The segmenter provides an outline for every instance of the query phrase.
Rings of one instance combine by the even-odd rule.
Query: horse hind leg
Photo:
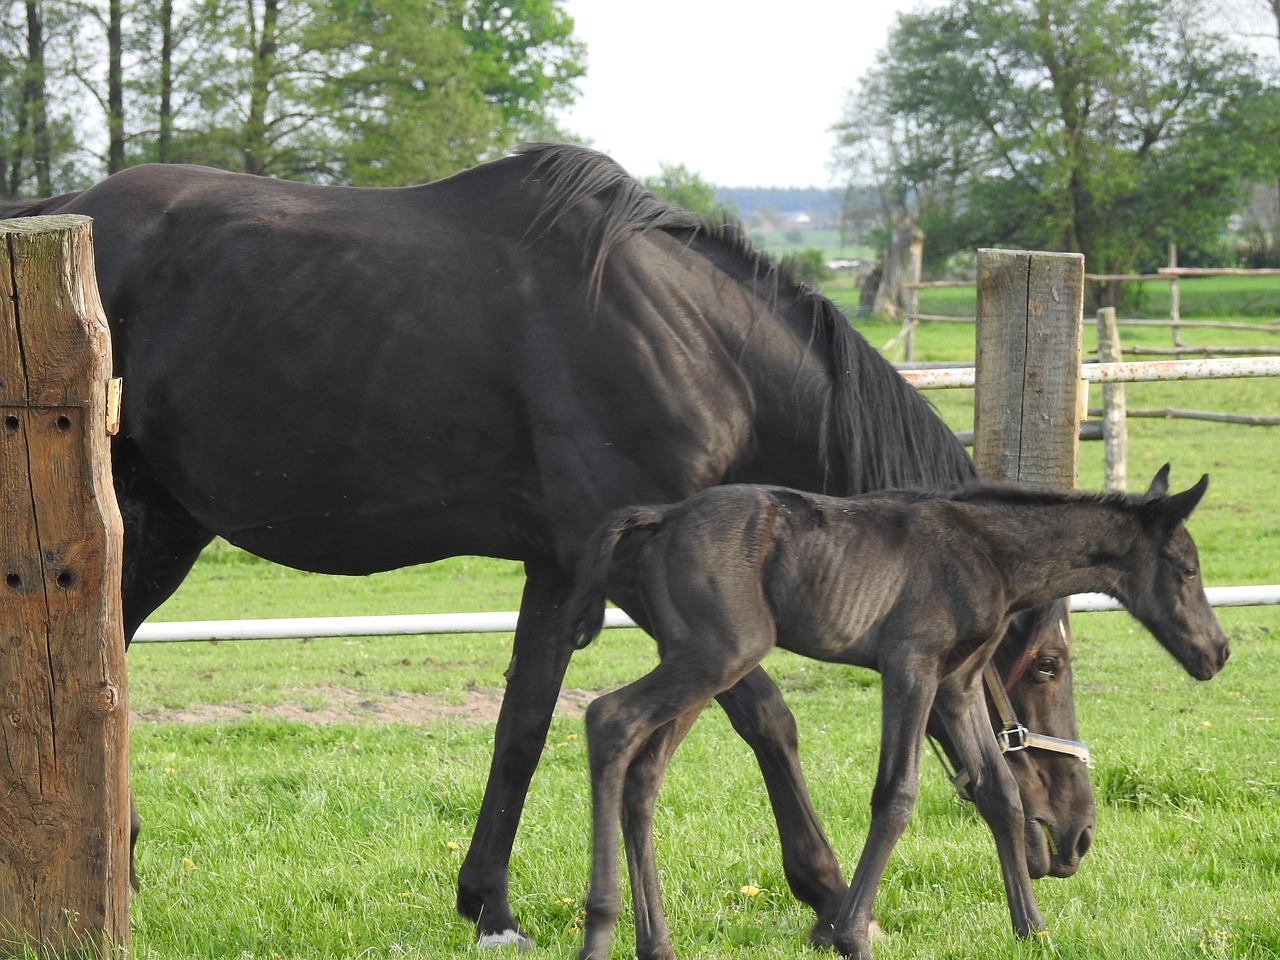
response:
[[[116,496],[123,522],[123,552],[121,594],[125,642],[129,645],[140,624],[177,589],[212,536],[159,483],[142,464],[127,441],[119,441],[115,451],[113,466]],[[135,892],[139,887],[135,858],[136,846],[141,827],[141,820],[131,791],[130,798],[130,882]]]
[[[524,950],[533,947],[533,940],[517,925],[508,898],[509,862],[522,809],[535,768],[539,761],[564,676],[573,648],[559,636],[559,611],[570,591],[571,581],[554,565],[527,563],[526,580],[514,642],[513,659],[495,733],[494,754],[472,842],[459,872],[456,906],[458,913],[476,924],[478,946],[487,947],[514,945]]]

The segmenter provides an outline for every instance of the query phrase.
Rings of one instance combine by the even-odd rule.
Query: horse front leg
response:
[[[834,923],[848,891],[837,859],[813,809],[798,756],[798,738],[795,720],[775,683],[760,666],[755,668],[734,686],[716,697],[738,735],[753,749],[768,792],[781,843],[784,874],[795,898],[813,908],[818,916],[809,936],[814,946],[831,946]]]
[[[471,845],[458,874],[457,912],[475,923],[480,947],[515,945],[526,949],[534,943],[518,926],[508,900],[509,863],[520,816],[530,783],[541,754],[572,649],[558,637],[558,611],[570,588],[569,580],[556,566],[529,563],[514,642],[513,656],[497,725],[491,768]]]
[[[832,946],[844,957],[871,960],[869,944],[873,902],[892,850],[908,823],[918,791],[919,757],[924,732],[937,685],[934,675],[936,663],[926,657],[921,664],[899,664],[884,673],[882,679],[882,726],[879,764],[871,801],[871,818],[867,839],[854,872],[847,895],[836,922]]]
[[[1027,938],[1046,928],[1032,889],[1026,858],[1025,814],[1017,784],[994,738],[978,674],[963,685],[944,684],[938,695],[936,709],[946,724],[961,762],[972,778],[968,789],[979,812],[990,828],[996,845],[1013,929],[1017,936]]]

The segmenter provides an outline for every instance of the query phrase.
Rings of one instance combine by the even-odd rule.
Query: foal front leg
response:
[[[1018,787],[993,734],[979,677],[975,676],[965,687],[956,689],[946,684],[940,689],[935,707],[947,726],[960,759],[972,778],[968,789],[979,812],[990,828],[996,845],[1013,929],[1019,937],[1027,938],[1045,928],[1032,887],[1027,866],[1024,826],[1025,814]]]
[[[937,665],[928,661],[915,668],[910,664],[900,665],[882,675],[882,726],[879,764],[871,802],[871,819],[867,839],[850,883],[849,890],[835,925],[834,948],[845,957],[870,960],[870,927],[874,899],[892,850],[907,825],[918,791],[919,755],[928,716],[937,686],[932,677]]]

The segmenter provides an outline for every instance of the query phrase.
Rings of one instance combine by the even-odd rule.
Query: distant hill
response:
[[[718,203],[734,205],[739,217],[746,220],[762,208],[789,215],[805,213],[815,220],[838,220],[843,192],[840,188],[827,189],[813,188],[757,188],[717,188],[716,199]]]

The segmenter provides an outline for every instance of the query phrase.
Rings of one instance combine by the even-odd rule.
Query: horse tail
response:
[[[660,526],[665,518],[665,509],[658,507],[626,508],[611,515],[590,537],[576,565],[574,589],[565,604],[563,619],[566,631],[572,639],[575,649],[583,649],[603,630],[607,587],[613,555],[619,542],[632,531]]]
[[[0,219],[14,219],[38,216],[55,211],[58,206],[67,201],[72,200],[79,196],[82,191],[78,191],[45,198],[16,200],[0,202]]]

